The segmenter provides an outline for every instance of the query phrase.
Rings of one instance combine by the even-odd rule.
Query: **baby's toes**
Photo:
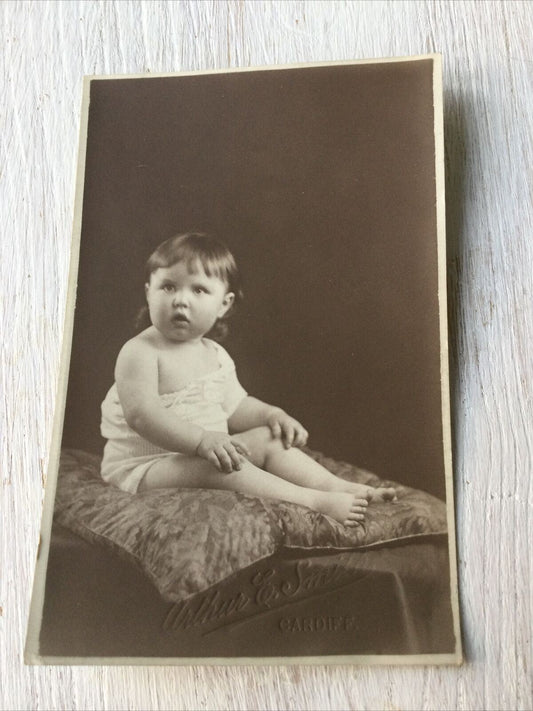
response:
[[[359,506],[355,505],[352,505],[351,510],[352,513],[356,513],[362,517],[364,519],[367,510],[366,507]]]
[[[348,515],[348,518],[352,520],[364,521],[365,519],[365,515],[360,510],[356,509],[352,509]]]
[[[347,516],[347,520],[357,522],[361,522],[365,520],[365,513],[363,508],[357,506],[352,504],[352,506]]]
[[[365,498],[355,498],[353,502],[352,507],[355,506],[359,507],[364,510],[368,507],[369,501]]]
[[[345,527],[356,527],[361,525],[363,519],[364,521],[364,516],[359,519],[360,518],[355,518],[355,516],[362,516],[359,514],[353,514],[351,511],[344,522]]]
[[[382,491],[383,500],[391,502],[397,501],[396,489],[392,488],[385,488]]]

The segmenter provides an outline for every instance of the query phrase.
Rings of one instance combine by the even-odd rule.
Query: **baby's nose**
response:
[[[174,296],[173,300],[174,304],[179,305],[188,303],[187,302],[187,295],[184,290],[177,290],[174,292]]]

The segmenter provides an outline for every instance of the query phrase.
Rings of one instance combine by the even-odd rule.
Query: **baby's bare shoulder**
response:
[[[157,349],[150,335],[147,331],[143,332],[128,340],[122,347],[118,355],[116,365],[116,370],[120,371],[127,370],[141,366],[146,367],[152,364],[157,366],[158,353]]]

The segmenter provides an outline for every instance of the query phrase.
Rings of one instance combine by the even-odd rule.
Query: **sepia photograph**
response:
[[[441,63],[439,55],[181,74],[85,77],[69,290],[60,387],[25,655],[28,664],[460,663],[462,658],[458,608],[448,380]]]

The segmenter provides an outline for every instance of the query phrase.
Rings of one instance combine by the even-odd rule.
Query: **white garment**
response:
[[[227,420],[247,394],[238,381],[234,363],[223,347],[213,341],[203,339],[217,350],[219,368],[189,383],[176,392],[160,395],[163,406],[169,408],[180,418],[211,431],[228,432]],[[116,384],[112,385],[102,404],[101,435],[107,439],[104,451],[101,472],[103,479],[123,490],[135,493],[141,480],[151,465],[162,458],[176,454],[152,444],[134,431],[127,423],[118,395]]]

